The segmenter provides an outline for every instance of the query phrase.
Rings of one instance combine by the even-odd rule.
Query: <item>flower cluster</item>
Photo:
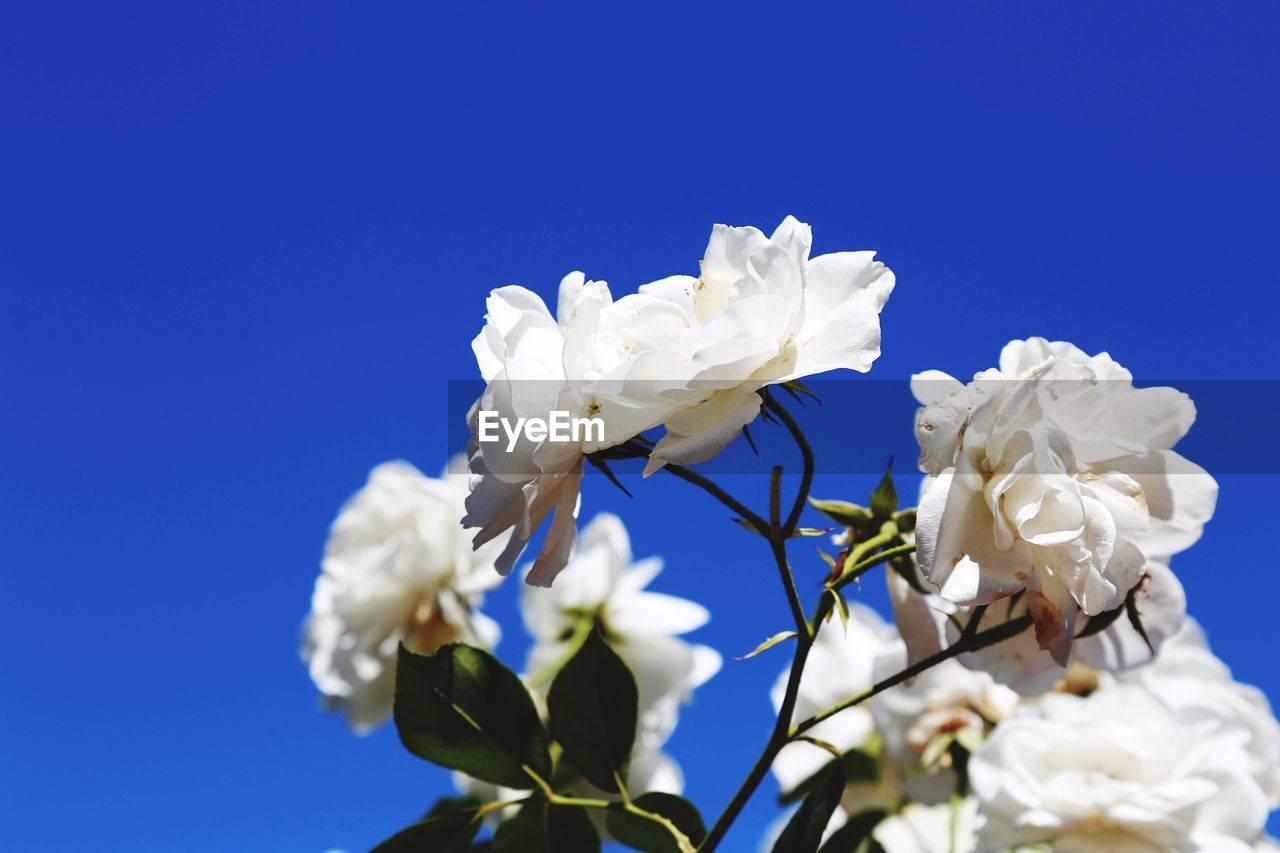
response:
[[[1142,387],[1110,356],[1039,338],[1015,341],[967,384],[934,370],[913,376],[922,485],[918,508],[902,508],[889,472],[864,506],[810,498],[816,456],[798,421],[767,389],[838,368],[866,372],[880,353],[880,316],[895,278],[869,251],[811,256],[810,228],[789,216],[769,237],[754,228],[715,227],[697,277],[672,275],[615,300],[607,285],[574,272],[562,280],[555,312],[522,286],[494,290],[473,348],[487,387],[471,409],[466,475],[429,479],[404,462],[379,466],[334,522],[304,633],[303,656],[324,698],[362,732],[391,716],[408,751],[451,770],[463,797],[446,799],[380,849],[466,849],[488,825],[493,849],[599,850],[602,837],[639,850],[715,851],[760,783],[772,770],[785,804],[803,800],[771,833],[774,853],[872,849],[887,851],[1256,851],[1277,849],[1263,827],[1280,800],[1280,725],[1261,691],[1235,681],[1193,620],[1171,561],[1196,542],[1215,510],[1218,486],[1209,473],[1173,449],[1197,419],[1191,398],[1170,387]],[[642,456],[646,476],[667,468],[731,508],[745,527],[768,544],[795,630],[775,631],[748,658],[790,642],[795,654],[773,688],[774,729],[738,791],[710,827],[682,793],[683,773],[666,748],[682,707],[722,665],[719,653],[683,639],[710,619],[702,605],[647,589],[664,564],[657,558],[635,560],[622,519],[603,513],[577,531],[583,465]],[[798,492],[784,511],[782,469],[773,467],[768,513],[759,513],[688,466],[713,458],[765,408],[784,425],[804,461]],[[541,550],[527,568],[518,603],[532,643],[520,676],[489,654],[499,630],[478,608],[543,527]],[[788,544],[827,531],[798,526],[807,501],[839,526],[811,615],[806,615]],[[878,566],[884,568],[895,622],[846,597]],[[561,418],[599,422],[602,428],[553,435],[546,427]],[[505,441],[488,437],[493,422],[504,424]]]
[[[772,767],[784,792],[800,787],[830,761],[829,746],[862,758],[860,776],[851,772],[843,795],[825,830],[828,838],[862,815],[877,813],[873,836],[888,853],[1027,849],[1042,844],[1065,850],[1254,850],[1271,843],[1262,830],[1269,810],[1280,805],[1280,726],[1260,691],[1233,681],[1227,668],[1209,650],[1197,625],[1189,620],[1150,664],[1118,675],[1079,668],[1047,693],[1024,697],[994,682],[988,674],[948,661],[809,731],[825,748],[799,741],[784,748]],[[851,606],[848,631],[827,633],[819,665],[805,672],[796,720],[871,687],[877,679],[900,668],[906,652],[901,638],[870,609]]]
[[[497,562],[500,573],[509,572],[529,538],[550,517],[550,526],[527,582],[548,587],[567,562],[574,546],[583,458],[626,442],[659,425],[665,432],[649,453],[646,475],[668,464],[690,464],[711,459],[760,413],[762,388],[839,368],[866,372],[880,353],[879,314],[894,287],[894,275],[869,252],[846,252],[810,257],[811,228],[789,216],[769,237],[754,227],[715,226],[697,277],[678,275],[650,283],[615,301],[607,285],[575,272],[562,279],[555,317],[538,296],[523,287],[507,286],[489,294],[485,326],[472,344],[486,388],[469,415],[472,437],[468,452],[472,481],[464,526],[480,528],[474,539],[477,548],[509,530],[515,532]],[[493,412],[508,423],[564,411],[571,418],[599,418],[605,435],[560,442],[522,437],[512,446],[479,442],[479,412]]]

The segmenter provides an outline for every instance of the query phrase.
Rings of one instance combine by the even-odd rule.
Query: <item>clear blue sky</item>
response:
[[[653,277],[694,270],[713,222],[772,226],[788,212],[814,224],[818,251],[874,247],[898,274],[898,288],[885,313],[881,379],[935,366],[964,375],[993,364],[1004,341],[1036,334],[1110,351],[1140,377],[1277,378],[1277,202],[1280,192],[1277,3],[912,3],[806,8],[736,3],[505,9],[428,10],[428,4],[50,3],[10,5],[0,35],[0,628],[8,639],[0,717],[0,846],[17,850],[360,850],[405,823],[447,786],[446,774],[403,753],[391,730],[360,740],[322,713],[295,651],[328,522],[374,463],[402,456],[433,472],[446,456],[446,379],[475,376],[469,348],[488,288],[518,281],[549,295],[564,272],[579,268],[625,292]],[[627,517],[638,554],[668,557],[658,588],[707,603],[715,620],[694,636],[726,654],[726,669],[702,690],[671,743],[705,812],[718,811],[755,755],[771,715],[766,693],[784,656],[733,661],[787,619],[762,548],[684,484],[654,477],[629,501],[598,478],[587,484],[585,515],[609,508]],[[1274,477],[1232,475],[1201,545],[1175,562],[1197,615],[1237,674],[1280,700],[1280,674],[1274,663],[1274,553]],[[518,666],[525,648],[508,586],[492,602],[508,633],[499,653]],[[748,850],[774,811],[767,788],[742,820],[731,849]],[[1242,422],[1240,453],[1274,454],[1273,428]],[[871,478],[827,477],[817,493],[859,497]],[[882,412],[910,430],[912,410]]]

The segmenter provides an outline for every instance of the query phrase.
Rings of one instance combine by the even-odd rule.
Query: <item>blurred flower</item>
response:
[[[705,624],[710,616],[701,605],[677,597],[645,590],[662,568],[662,560],[654,558],[633,562],[628,534],[619,517],[600,513],[583,530],[581,546],[552,589],[524,587],[521,602],[525,625],[535,639],[527,660],[527,678],[534,690],[545,690],[560,667],[571,657],[584,634],[599,624],[611,646],[634,673],[638,690],[637,750],[657,750],[667,739],[676,725],[680,705],[691,700],[693,690],[705,682],[720,669],[721,656],[709,647],[690,644],[678,637]],[[671,767],[663,773],[670,779]]]
[[[645,475],[669,463],[690,464],[714,457],[756,417],[762,402],[758,389],[839,368],[867,372],[880,353],[879,315],[895,284],[894,275],[869,252],[841,252],[810,258],[811,227],[788,216],[769,237],[754,227],[714,226],[698,277],[676,276],[641,287],[640,291],[681,308],[689,331],[668,347],[670,363],[654,386],[655,393],[693,405],[674,412],[665,422],[666,434],[652,451]]]
[[[1044,843],[1061,850],[1090,851],[1142,850],[1181,851],[1208,850],[1248,850],[1261,833],[1267,812],[1266,798],[1249,772],[1248,731],[1242,728],[1203,729],[1137,685],[1118,684],[1084,697],[1055,692],[1023,705],[1012,719],[997,726],[985,745],[969,761],[969,777],[979,805],[978,830],[979,849],[998,850]]]
[[[873,836],[886,853],[973,853],[977,850],[974,827],[978,803],[971,796],[952,803],[948,802],[935,805],[907,804],[898,814],[889,816],[875,827]]]
[[[883,742],[885,759],[896,767],[896,774],[904,780],[904,790],[911,800],[928,805],[948,803],[958,789],[950,748],[954,744],[971,753],[982,744],[993,727],[1014,714],[1020,702],[1018,694],[993,680],[989,674],[968,669],[954,661],[946,661],[873,698],[869,704],[872,715]],[[876,668],[876,682],[902,670],[906,664],[905,648],[899,644],[880,655]]]
[[[1180,631],[1165,644],[1153,662],[1117,676],[1119,682],[1140,685],[1167,705],[1203,735],[1228,738],[1247,733],[1247,752],[1250,770],[1266,797],[1269,808],[1280,808],[1280,726],[1265,695],[1256,687],[1234,681],[1229,668],[1211,652],[1203,632],[1195,621],[1188,619]]]
[[[792,723],[797,723],[871,687],[875,682],[877,658],[900,646],[896,631],[869,607],[855,602],[850,604],[847,630],[834,620],[819,632],[809,655],[800,683]],[[845,710],[811,728],[806,734],[833,747],[842,753],[852,749],[878,749],[878,737],[871,709],[864,703]],[[771,767],[782,791],[789,793],[832,761],[832,755],[826,749],[805,741],[793,741],[782,748]],[[877,783],[849,785],[842,802],[847,813],[856,813],[872,807],[889,808],[898,801],[900,780],[883,776]],[[781,708],[789,672],[783,671],[770,692],[775,712]]]
[[[923,406],[916,417],[922,469],[934,478],[922,496],[917,525],[920,570],[946,600],[962,605],[986,604],[1024,590],[1039,644],[1060,668],[1068,663],[1080,613],[1093,616],[1121,607],[1128,592],[1169,557],[1193,543],[1216,502],[1216,483],[1202,470],[1168,449],[1188,431],[1195,410],[1187,396],[1168,388],[1134,389],[1130,374],[1104,354],[1090,357],[1071,345],[1035,339],[1008,344],[1001,356],[1001,368],[980,372],[968,386],[935,371],[913,377],[913,390]],[[1133,658],[1135,648],[1109,648],[1116,658]]]
[[[364,732],[388,718],[392,709],[396,652],[399,642],[420,653],[429,653],[445,643],[457,641],[484,646],[495,644],[500,632],[496,624],[476,611],[482,593],[501,580],[491,569],[502,540],[474,552],[458,522],[466,492],[465,476],[454,473],[433,480],[405,462],[388,462],[373,469],[366,485],[347,502],[333,523],[303,634],[302,657],[328,706],[344,710],[351,727]]]

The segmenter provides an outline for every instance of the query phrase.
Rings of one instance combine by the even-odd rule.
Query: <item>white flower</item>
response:
[[[957,782],[947,748],[952,741],[972,752],[984,741],[991,728],[1014,714],[1020,701],[1019,696],[1009,688],[996,683],[988,674],[968,669],[955,661],[946,661],[929,669],[907,682],[892,688],[873,698],[869,705],[877,729],[883,741],[885,759],[894,765],[910,799],[925,804],[947,803],[957,791]],[[876,666],[875,679],[879,681],[902,670],[907,664],[905,648],[898,643],[881,654]]]
[[[970,796],[956,802],[933,805],[908,804],[898,814],[889,816],[877,825],[872,835],[886,853],[973,853],[977,850],[974,827],[978,802]]]
[[[1151,568],[1192,543],[1213,511],[1217,485],[1204,471],[1168,449],[1186,432],[1195,416],[1190,399],[1170,388],[1134,389],[1130,375],[1104,354],[1091,358],[1069,344],[1032,339],[1006,346],[999,369],[980,372],[968,386],[935,372],[914,377],[913,390],[924,405],[916,418],[922,469],[935,478],[922,497],[917,523],[920,568],[945,599],[960,605],[986,604],[1024,590],[1039,644],[1061,668],[1068,664],[1080,612],[1090,617],[1117,608]]]
[[[1201,733],[1228,736],[1231,731],[1248,731],[1249,768],[1265,795],[1270,809],[1280,807],[1280,726],[1265,695],[1255,687],[1234,681],[1228,667],[1210,651],[1203,632],[1194,620],[1188,619],[1180,631],[1167,642],[1152,663],[1116,676],[1123,683],[1138,684],[1171,708]]]
[[[493,291],[487,301],[486,325],[472,344],[487,387],[469,415],[472,437],[468,450],[472,480],[463,525],[480,528],[474,539],[477,548],[510,528],[516,532],[496,563],[499,573],[508,574],[526,543],[549,516],[553,518],[540,553],[526,579],[529,583],[548,587],[574,551],[583,455],[614,446],[661,422],[675,402],[658,399],[641,399],[628,382],[632,371],[645,366],[644,356],[662,343],[664,324],[675,314],[674,308],[653,298],[634,295],[614,304],[606,283],[589,281],[575,271],[561,281],[556,319],[536,294],[513,285]],[[549,420],[554,410],[572,418],[598,418],[606,430],[603,439],[583,429],[577,441],[532,440],[522,431],[512,447],[507,441],[480,442],[478,421],[483,410],[513,427],[522,417]]]
[[[1197,727],[1140,687],[1116,684],[1086,698],[1055,692],[1022,706],[1012,720],[1001,723],[969,763],[970,782],[979,802],[978,833],[980,850],[999,850],[1045,842],[1066,851],[1139,851],[1250,850],[1266,819],[1266,799],[1249,772],[1246,729],[1207,731]]]
[[[670,462],[688,464],[703,461],[717,454],[756,417],[762,402],[758,389],[839,368],[867,372],[880,353],[879,314],[894,287],[894,275],[869,252],[841,252],[809,258],[812,237],[810,227],[788,216],[769,237],[754,227],[714,226],[698,278],[676,276],[641,287],[640,291],[679,307],[688,329],[670,338],[664,356],[669,362],[653,385],[655,393],[692,405],[674,412],[665,422],[666,434],[651,453],[646,475]]]
[[[483,592],[501,579],[491,570],[501,540],[474,552],[457,522],[466,492],[466,478],[458,473],[430,479],[406,462],[388,462],[373,469],[365,486],[346,503],[332,526],[304,631],[302,655],[318,688],[331,706],[343,709],[353,728],[363,732],[384,721],[392,711],[396,649],[401,642],[415,651],[428,654],[444,643],[456,641],[491,647],[498,640],[498,625],[475,611]]]
[[[534,640],[525,668],[535,691],[547,688],[555,672],[572,655],[577,637],[599,623],[613,648],[633,672],[637,682],[639,711],[637,748],[656,749],[666,741],[677,722],[679,706],[690,700],[693,691],[718,671],[722,659],[713,649],[684,642],[678,636],[701,626],[710,618],[705,608],[688,600],[644,589],[662,569],[662,560],[651,558],[633,563],[629,538],[619,517],[601,513],[584,529],[580,548],[553,588],[524,587],[521,602],[525,623]]]
[[[856,602],[849,605],[850,618],[846,630],[835,620],[823,627],[814,643],[801,678],[792,723],[798,723],[871,687],[875,682],[877,658],[901,645],[895,630],[870,608]],[[874,745],[876,738],[875,722],[870,708],[865,703],[845,710],[811,728],[806,734],[843,752]],[[821,747],[800,740],[784,745],[771,767],[782,791],[788,792],[817,773],[833,759],[831,753]],[[847,812],[854,813],[870,806],[885,807],[897,799],[897,779],[883,779],[884,785],[855,785],[846,790],[845,805]],[[789,673],[782,672],[770,693],[775,711],[780,710]]]

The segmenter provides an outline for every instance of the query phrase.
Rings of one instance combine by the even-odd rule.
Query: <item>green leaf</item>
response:
[[[809,504],[814,508],[842,526],[853,527],[861,529],[870,525],[872,521],[872,513],[868,509],[849,502],[837,500],[824,500],[809,498]]]
[[[827,825],[842,796],[846,784],[843,768],[839,762],[832,761],[818,776],[817,782],[786,826],[771,850],[775,853],[816,853],[820,845]]]
[[[736,517],[732,517],[730,520],[752,533],[767,538],[767,534],[758,529],[756,526],[746,519]]]
[[[601,847],[599,836],[585,808],[578,806],[550,805],[540,797],[526,802],[515,816],[499,825],[494,837],[492,853],[597,853]]]
[[[869,810],[851,816],[843,826],[830,836],[820,849],[820,853],[850,853],[858,850],[872,838],[872,833],[877,825],[885,818],[885,812],[878,810]]]
[[[589,782],[604,791],[616,791],[618,787],[615,776],[625,778],[637,724],[637,689],[634,676],[623,661],[608,645],[598,629],[587,637],[582,646],[557,675],[549,691],[547,702],[552,737],[564,748],[564,756]]]
[[[893,519],[898,530],[903,534],[909,534],[915,531],[917,519],[917,509],[910,508],[896,513]]]
[[[485,802],[481,798],[473,794],[451,797],[443,797],[437,800],[423,818],[423,820],[446,817],[464,813],[474,814]]]
[[[756,647],[751,652],[741,657],[735,659],[737,660],[745,660],[753,657],[786,640],[793,638],[797,636],[797,632],[793,631],[782,631],[770,637]]]
[[[880,482],[870,497],[870,509],[876,521],[882,521],[890,519],[896,511],[898,506],[898,499],[892,476],[892,457]]]
[[[826,772],[839,762],[843,769],[843,776],[849,784],[878,781],[880,777],[880,764],[875,756],[862,749],[850,749],[845,752],[840,762],[833,760],[816,773],[779,797],[779,801],[784,804],[792,803],[809,794],[822,780]]]
[[[850,616],[847,604],[842,594],[839,590],[831,588],[827,588],[826,592],[833,598],[835,607],[841,621],[842,627],[847,634],[847,628]]]
[[[620,803],[607,812],[606,824],[610,834],[621,843],[646,853],[687,853],[701,843],[706,835],[705,825],[696,807],[688,801],[676,795],[651,791],[633,800],[634,807],[665,819],[669,824],[627,811]]]
[[[373,853],[418,853],[428,850],[438,853],[458,853],[469,849],[472,840],[481,826],[475,809],[423,820],[410,826],[375,847]]]
[[[789,538],[807,538],[824,536],[832,532],[833,528],[797,528]]]
[[[411,753],[432,762],[494,784],[517,789],[529,789],[536,786],[524,767],[544,778],[552,771],[547,737],[532,700],[518,677],[485,651],[461,644],[447,644],[431,655],[419,655],[400,646],[397,664],[394,718],[401,741]]]

